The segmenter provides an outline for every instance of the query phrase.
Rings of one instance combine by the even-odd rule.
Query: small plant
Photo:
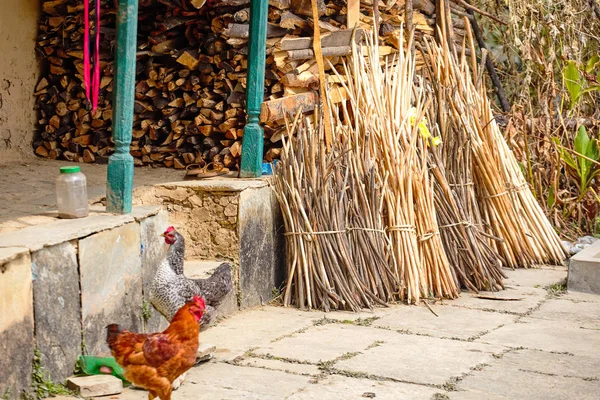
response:
[[[278,298],[281,294],[281,292],[278,288],[274,287],[272,289],[272,300],[274,300]]]
[[[7,388],[2,395],[1,397],[0,395],[0,399],[5,400],[9,400],[11,398],[12,392],[10,388]]]
[[[582,199],[587,193],[591,183],[600,173],[600,169],[598,164],[599,154],[598,146],[595,138],[589,136],[585,127],[581,126],[574,141],[574,152],[577,154],[574,158],[564,147],[559,144],[559,140],[555,137],[554,140],[558,145],[557,147],[562,160],[571,174],[575,175],[579,179],[580,193],[579,199]]]
[[[562,72],[564,83],[569,95],[570,101],[570,106],[569,110],[572,110],[577,104],[582,96],[587,93],[598,91],[600,91],[600,84],[597,83],[600,81],[600,55],[594,55],[581,67],[582,71],[575,61],[568,61]],[[593,84],[588,84],[588,81],[595,81]]]
[[[152,309],[150,303],[145,299],[142,300],[141,311],[141,316],[144,322],[148,322],[152,316]]]
[[[34,399],[42,399],[53,396],[60,395],[72,395],[73,393],[62,384],[56,384],[49,378],[47,373],[41,364],[41,353],[36,349],[34,353],[32,379],[33,392]]]
[[[559,282],[561,283],[557,283],[547,286],[546,288],[549,297],[557,297],[561,296],[565,294],[567,290],[566,283],[564,282]]]

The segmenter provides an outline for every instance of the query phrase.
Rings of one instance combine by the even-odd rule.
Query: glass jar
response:
[[[69,219],[76,218],[82,218],[88,216],[89,211],[87,189],[87,183],[85,175],[80,172],[80,166],[69,166],[60,168],[60,174],[56,179],[57,205],[59,218],[65,218]]]

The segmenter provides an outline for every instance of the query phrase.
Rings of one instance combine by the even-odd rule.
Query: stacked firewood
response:
[[[195,164],[234,169],[239,165],[245,115],[245,99],[249,25],[249,0],[224,0],[215,4],[206,4],[201,0],[141,0],[139,9],[138,44],[132,152],[137,165],[160,165],[177,168]],[[105,162],[113,150],[111,135],[115,36],[115,2],[101,0],[101,75],[99,107],[92,113],[83,85],[83,3],[77,0],[50,0],[44,2],[36,50],[42,61],[42,75],[35,92],[39,114],[39,131],[34,142],[35,154],[44,157],[81,162]],[[298,110],[311,111],[316,103],[319,78],[312,47],[313,20],[310,0],[270,0],[264,102],[260,117],[265,126],[265,161],[279,158],[284,114]],[[361,3],[358,31],[354,32],[346,27],[347,2],[343,0],[318,0],[319,24],[323,36],[322,45],[328,69],[340,67],[340,62],[351,50],[352,39],[360,40],[360,30],[372,30],[374,14],[373,4],[366,0]],[[379,9],[381,44],[380,53],[393,52],[401,46],[399,30],[404,20],[404,1],[381,3]],[[414,0],[412,21],[418,35],[434,35],[435,7],[432,0]],[[452,3],[452,13],[460,17],[465,11]],[[462,30],[457,18],[456,41],[462,41]],[[345,98],[343,90],[332,92],[340,101]],[[328,80],[340,79],[339,75],[330,73]]]

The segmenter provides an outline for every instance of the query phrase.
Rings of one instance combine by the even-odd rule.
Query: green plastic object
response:
[[[65,167],[60,167],[60,173],[62,174],[66,174],[77,173],[81,170],[79,166],[63,166]]]
[[[113,373],[110,374],[126,382],[127,381],[124,375],[124,371],[122,367],[117,363],[114,357],[99,357],[95,356],[81,355],[79,359],[80,364],[83,371],[86,375],[106,375],[106,373],[100,371],[102,367],[106,367],[110,368]]]

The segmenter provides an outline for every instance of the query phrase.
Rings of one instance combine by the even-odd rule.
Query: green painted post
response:
[[[133,158],[130,154],[130,147],[132,136],[133,113],[135,84],[138,10],[138,0],[120,0],[117,15],[117,39],[115,63],[115,72],[112,126],[112,134],[115,147],[115,153],[109,157],[107,179],[107,211],[112,213],[125,214],[130,213],[132,208],[132,196],[134,165]]]
[[[264,98],[264,83],[266,51],[268,0],[251,0],[250,11],[249,54],[247,80],[247,123],[244,129],[240,174],[241,178],[259,177],[262,173],[263,147],[264,133],[263,129],[259,124],[260,108]]]

